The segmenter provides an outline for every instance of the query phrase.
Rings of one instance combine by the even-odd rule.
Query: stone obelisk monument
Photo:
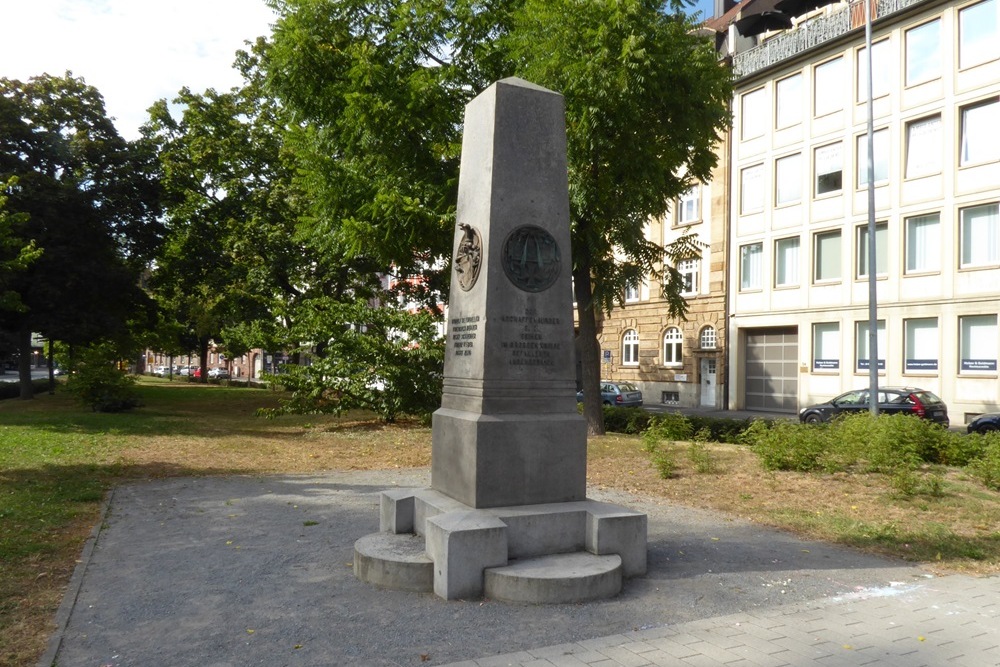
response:
[[[433,420],[432,487],[474,508],[584,500],[586,493],[586,423],[576,410],[569,211],[563,96],[521,80],[509,79],[498,82],[467,105],[453,257],[454,265],[448,312],[448,337],[442,405]]]
[[[576,410],[569,209],[563,96],[518,79],[504,79],[480,94],[466,108],[448,321],[442,406],[434,413],[431,488],[386,490],[380,496],[380,531],[356,540],[354,573],[364,581],[389,588],[432,592],[446,599],[480,597],[523,602],[575,602],[617,595],[625,578],[646,572],[646,516],[622,507],[586,499],[586,425]]]

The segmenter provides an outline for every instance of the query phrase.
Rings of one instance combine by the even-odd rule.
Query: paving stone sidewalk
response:
[[[849,594],[791,610],[780,610],[762,614],[735,614],[486,658],[452,663],[449,667],[778,667],[788,666],[857,667],[868,665],[892,667],[1000,666],[1000,577],[982,579],[953,574],[916,584],[903,584]]]

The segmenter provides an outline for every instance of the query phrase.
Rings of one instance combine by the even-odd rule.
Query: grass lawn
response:
[[[360,415],[283,417],[270,421],[253,416],[257,408],[276,405],[276,395],[266,390],[208,386],[146,378],[140,386],[145,407],[123,414],[96,414],[82,408],[65,394],[41,395],[33,401],[0,401],[0,665],[33,665],[44,650],[61,597],[108,488],[122,480],[175,476],[281,473],[419,467],[430,465],[431,430],[416,423],[380,424]],[[734,445],[709,445],[693,450],[686,442],[673,445],[675,476],[661,480],[637,436],[608,435],[589,442],[588,481],[593,487],[613,487],[683,505],[724,511],[756,522],[924,564],[933,569],[985,573],[1000,573],[1000,494],[989,491],[956,470],[940,469],[943,481],[933,494],[900,496],[887,478],[880,475],[764,473],[752,452]]]

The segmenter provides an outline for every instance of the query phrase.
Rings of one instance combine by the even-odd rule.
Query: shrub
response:
[[[754,418],[742,419],[713,417],[692,415],[688,417],[695,431],[707,430],[709,434],[707,441],[734,444],[740,442],[740,435],[755,421],[759,421]],[[765,420],[766,424],[770,420]]]
[[[709,449],[705,446],[704,441],[699,441],[697,440],[691,443],[688,454],[691,462],[697,472],[701,474],[707,474],[716,472],[717,468],[715,459]],[[708,432],[703,429],[696,436]]]
[[[676,468],[676,462],[672,450],[669,446],[665,448],[656,447],[652,454],[652,461],[659,474],[662,479],[668,479],[674,476]]]
[[[741,441],[750,446],[759,458],[763,467],[768,470],[813,471],[823,469],[830,470],[830,460],[824,456],[831,448],[831,425],[807,426],[790,422],[778,421],[769,425],[761,421],[755,421],[746,429],[741,437]]]
[[[694,431],[691,422],[685,415],[678,413],[666,413],[655,417],[649,421],[648,427],[642,433],[642,438],[646,451],[654,452],[661,441],[668,441],[689,440],[692,436]]]
[[[992,432],[980,437],[985,445],[981,456],[970,463],[967,468],[968,472],[985,486],[991,489],[1000,491],[1000,432]]]
[[[649,425],[652,415],[638,407],[625,407],[603,406],[605,430],[611,432],[629,434],[638,434],[643,432]]]
[[[0,400],[16,398],[20,398],[20,383],[11,381],[13,382],[4,382],[0,383]],[[48,390],[48,380],[41,379],[37,379],[32,381],[35,394],[40,393]]]
[[[118,369],[113,348],[107,344],[95,344],[83,350],[72,366],[73,371],[66,383],[66,388],[82,402],[94,411],[103,412],[122,412],[142,405],[134,387],[135,379]]]

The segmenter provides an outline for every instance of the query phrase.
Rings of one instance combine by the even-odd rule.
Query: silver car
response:
[[[634,384],[627,382],[623,382],[601,381],[601,386],[602,403],[605,405],[621,407],[639,407],[643,405],[643,398],[642,393]],[[583,402],[583,392],[581,391],[577,393],[577,402]]]

